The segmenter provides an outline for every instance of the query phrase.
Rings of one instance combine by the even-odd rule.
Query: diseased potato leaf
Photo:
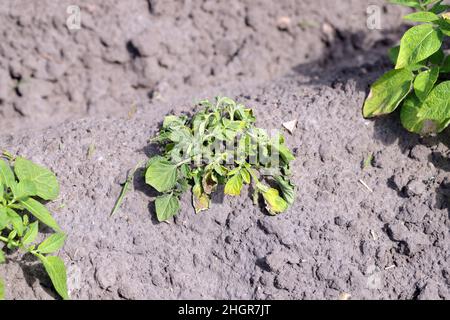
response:
[[[242,177],[240,173],[236,173],[238,174],[233,175],[227,182],[225,186],[225,191],[224,189],[225,194],[233,196],[237,196],[240,195],[242,187],[243,187],[243,181]]]
[[[294,155],[285,143],[284,137],[280,134],[269,136],[267,131],[254,125],[256,119],[252,110],[226,97],[218,97],[215,104],[204,100],[199,104],[204,107],[190,117],[171,115],[166,117],[160,131],[152,141],[158,143],[161,154],[154,156],[148,161],[145,176],[146,183],[162,194],[155,199],[156,214],[159,221],[165,221],[171,217],[180,209],[179,197],[192,185],[192,203],[196,213],[210,208],[212,193],[222,190],[219,186],[223,186],[223,194],[235,196],[240,195],[244,184],[254,184],[253,189],[262,183],[258,179],[272,179],[281,175],[284,179],[281,187],[283,196],[274,197],[271,190],[267,195],[269,207],[274,212],[284,212],[289,203],[293,204],[294,194],[293,185],[287,177],[290,173],[289,163],[295,159]]]
[[[287,210],[288,206],[288,203],[279,195],[279,191],[273,188],[270,188],[263,192],[262,193],[266,204],[266,208],[271,215],[275,215],[283,212]]]
[[[408,94],[410,92],[414,75],[409,69],[401,69],[399,70],[392,70],[386,73],[372,85],[370,92],[365,102],[363,109],[363,114],[365,118],[368,118],[390,113],[394,111]]]

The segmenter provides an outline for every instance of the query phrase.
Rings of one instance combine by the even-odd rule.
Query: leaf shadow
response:
[[[25,254],[20,261],[16,261],[20,267],[23,273],[24,278],[28,286],[32,288],[37,280],[42,289],[51,297],[56,300],[60,300],[62,299],[57,293],[54,289],[51,281],[43,265],[39,263],[37,258],[30,254]]]
[[[156,217],[156,211],[153,199],[157,197],[159,194],[158,192],[145,183],[145,167],[141,167],[136,170],[133,177],[133,188],[137,191],[143,193],[148,199],[148,209],[150,216],[151,221],[153,225],[160,224]]]
[[[370,84],[386,71],[391,68],[391,64],[387,56],[388,49],[396,44],[405,30],[405,26],[394,29],[389,29],[383,30],[383,37],[376,37],[373,32],[344,30],[337,28],[333,28],[333,35],[322,34],[321,40],[324,44],[324,50],[318,58],[310,62],[297,65],[293,69],[294,75],[302,75],[306,77],[297,82],[300,84],[315,85],[325,85],[334,87],[340,83],[345,84],[351,80],[356,80],[357,90],[368,92]]]

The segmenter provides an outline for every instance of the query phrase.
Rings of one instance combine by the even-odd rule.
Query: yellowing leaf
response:
[[[201,194],[198,198],[197,196],[193,194],[193,205],[196,213],[198,213],[202,211],[208,210],[210,205],[210,198],[205,194]]]
[[[251,177],[249,172],[246,168],[242,168],[240,171],[240,173],[242,177],[244,183],[249,184],[250,184],[251,180]]]
[[[202,182],[203,189],[205,193],[209,195],[210,194],[217,188],[217,180],[211,170],[204,175]]]
[[[275,215],[283,212],[287,210],[288,206],[288,204],[284,199],[279,196],[279,191],[273,188],[270,188],[266,191],[262,192],[266,204],[266,208],[271,215]]]
[[[365,118],[377,116],[390,113],[394,111],[408,94],[410,92],[414,76],[412,72],[406,69],[402,69],[400,70],[391,70],[385,74],[372,85],[370,93],[365,102],[363,109],[363,114]]]
[[[243,184],[243,180],[241,175],[240,174],[236,174],[230,178],[227,182],[225,186],[224,193],[228,195],[235,196],[236,196],[240,195]]]

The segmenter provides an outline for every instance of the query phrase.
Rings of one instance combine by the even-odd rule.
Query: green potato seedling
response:
[[[390,0],[391,3],[402,5],[416,9],[418,11],[403,17],[407,20],[419,23],[408,30],[402,38],[399,46],[392,48],[389,52],[389,56],[396,68],[386,73],[372,85],[370,92],[364,104],[363,115],[367,118],[388,114],[399,108],[402,125],[409,131],[422,135],[426,135],[438,133],[444,130],[450,122],[450,57],[443,49],[444,39],[450,35],[450,15],[447,11],[450,7],[439,0]]]
[[[176,215],[180,208],[179,196],[191,187],[193,207],[197,213],[209,209],[212,195],[219,185],[224,185],[224,194],[237,197],[245,184],[252,184],[255,203],[259,201],[259,194],[264,199],[267,211],[273,215],[286,211],[294,201],[295,195],[294,186],[288,177],[290,173],[289,166],[294,157],[285,143],[284,138],[280,133],[270,137],[266,131],[255,126],[255,118],[252,110],[226,97],[219,97],[214,104],[206,100],[200,103],[202,109],[191,117],[170,115],[165,117],[161,130],[152,141],[160,145],[161,154],[154,156],[148,161],[145,176],[146,183],[162,194],[155,199],[156,216],[159,221],[165,221]]]
[[[68,299],[66,268],[61,258],[50,255],[63,247],[66,237],[57,223],[44,205],[39,200],[51,201],[57,199],[59,192],[59,185],[55,175],[49,170],[21,157],[14,158],[5,151],[0,161],[0,242],[4,242],[4,247],[0,251],[0,263],[6,263],[6,254],[4,250],[18,250],[34,255],[43,265],[50,278],[57,293],[64,299]],[[40,223],[52,228],[55,232],[40,243],[36,243]],[[4,299],[5,291],[5,281],[0,278],[0,299]]]

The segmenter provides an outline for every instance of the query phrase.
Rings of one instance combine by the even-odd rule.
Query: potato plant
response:
[[[64,299],[68,299],[66,280],[66,269],[62,259],[51,254],[59,250],[64,244],[66,237],[57,223],[41,201],[55,200],[59,193],[59,185],[55,175],[49,170],[21,157],[14,158],[5,152],[0,162],[0,243],[3,243],[3,248],[0,248],[0,263],[4,263],[8,260],[6,253],[18,250],[36,257],[43,265],[50,278],[57,293]],[[54,233],[39,243],[37,243],[38,233],[40,223],[54,229]],[[0,299],[4,299],[5,289],[5,282],[0,278]]]
[[[400,117],[402,125],[409,131],[422,135],[436,134],[442,131],[450,124],[450,56],[444,51],[443,44],[445,40],[450,34],[450,15],[447,11],[450,7],[437,0],[393,0],[389,2],[415,8],[415,12],[404,17],[405,19],[420,23],[408,29],[401,40],[400,45],[393,48],[389,51],[389,56],[396,68],[386,73],[372,85],[371,90],[365,102],[363,109],[363,115],[367,118],[388,114],[400,107]]]
[[[254,203],[258,202],[261,194],[269,213],[273,215],[286,211],[294,201],[294,186],[289,179],[290,163],[295,158],[285,143],[284,137],[279,133],[269,136],[265,130],[255,126],[255,119],[252,110],[226,97],[216,98],[216,104],[206,100],[200,103],[202,109],[191,117],[171,115],[166,116],[159,134],[151,140],[159,144],[162,154],[154,156],[148,161],[145,176],[146,183],[162,194],[155,199],[156,216],[159,221],[168,220],[178,212],[180,207],[179,196],[192,187],[192,202],[196,213],[210,208],[211,195],[219,185],[224,185],[224,194],[232,196],[240,195],[244,184],[252,184]]]

